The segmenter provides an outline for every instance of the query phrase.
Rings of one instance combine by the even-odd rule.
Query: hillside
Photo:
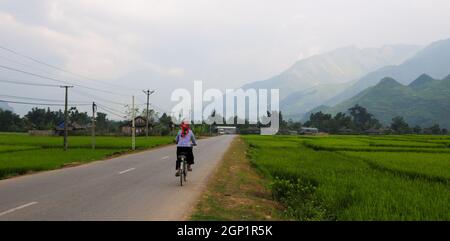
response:
[[[332,106],[356,95],[369,87],[376,85],[379,81],[387,76],[392,77],[402,84],[407,85],[418,76],[423,73],[426,73],[436,78],[441,79],[445,77],[449,74],[450,66],[450,38],[432,43],[420,51],[411,58],[399,65],[386,66],[370,73],[358,80],[349,88],[324,103],[326,106]]]
[[[436,80],[427,75],[423,74],[408,85],[404,85],[392,78],[388,77],[383,79],[375,86],[369,88],[348,100],[341,103],[333,107],[320,107],[311,112],[322,111],[328,113],[346,112],[347,109],[357,104],[364,107],[384,124],[389,124],[394,116],[403,116],[407,122],[411,125],[430,126],[437,123],[446,128],[450,128],[450,75],[441,80]]]
[[[331,97],[335,96],[348,88],[352,81],[357,79],[372,71],[387,65],[399,64],[416,53],[421,47],[406,45],[393,45],[380,48],[371,48],[361,49],[354,47],[348,47],[337,49],[333,51],[308,58],[299,61],[282,73],[269,79],[248,84],[241,88],[246,89],[252,88],[259,89],[271,89],[275,88],[280,89],[281,109],[288,114],[295,114],[304,113],[322,104]]]

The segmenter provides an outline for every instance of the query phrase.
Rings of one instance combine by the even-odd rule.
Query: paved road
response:
[[[174,175],[175,145],[120,157],[104,161],[100,161],[80,166],[9,179],[0,181],[0,220],[181,220],[186,218],[205,186],[208,178],[212,173],[234,137],[230,136],[220,136],[198,141],[199,145],[194,150],[196,162],[189,176],[186,186],[180,187],[179,180]]]

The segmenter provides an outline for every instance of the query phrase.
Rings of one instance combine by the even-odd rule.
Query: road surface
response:
[[[189,214],[207,183],[208,178],[213,172],[234,137],[227,135],[200,140],[194,149],[195,161],[194,170],[188,174],[188,182],[182,188],[179,183],[179,178],[174,177],[175,169],[175,145],[123,156],[105,161],[99,161],[75,167],[39,173],[0,181],[0,220],[184,220]]]

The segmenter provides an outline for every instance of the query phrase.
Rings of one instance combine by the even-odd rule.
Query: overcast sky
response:
[[[109,83],[123,85],[133,89],[158,89],[151,101],[164,110],[169,108],[169,94],[176,87],[192,87],[193,80],[203,80],[207,88],[236,88],[245,83],[268,78],[279,73],[300,59],[344,46],[373,47],[399,43],[425,45],[437,40],[450,37],[450,0],[317,0],[311,1],[289,0],[205,0],[201,1],[143,0],[116,1],[112,0],[0,0],[0,45],[79,74]],[[0,50],[0,64],[71,81],[70,77]],[[63,98],[63,90],[36,87],[16,86],[0,83],[0,94],[5,94],[46,98]],[[50,83],[41,79],[21,74],[13,74],[5,70],[0,70],[0,77]],[[85,80],[84,84],[132,95],[131,91],[125,88],[119,89]],[[93,92],[89,92],[99,97],[124,102],[130,102],[131,97],[114,96]],[[145,98],[143,93],[136,92],[142,102]],[[20,112],[30,107],[13,107]],[[72,95],[78,100],[87,100],[81,96]]]

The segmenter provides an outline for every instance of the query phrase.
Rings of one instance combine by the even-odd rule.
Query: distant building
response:
[[[298,132],[298,134],[303,135],[309,135],[318,134],[319,132],[320,131],[316,128],[310,127],[302,127]]]
[[[75,122],[69,122],[67,128],[67,130],[72,132],[73,131],[83,131],[89,128],[87,127],[89,126],[79,124]],[[55,127],[55,131],[54,129],[56,135],[64,135],[65,122],[64,121]]]
[[[340,128],[338,131],[338,134],[353,134],[355,133],[352,129],[343,127],[344,128]]]
[[[236,134],[237,132],[237,128],[233,126],[216,126],[215,129],[216,129],[218,134],[220,135],[229,134]]]
[[[381,135],[386,133],[386,130],[382,128],[378,129],[375,128],[371,128],[363,132],[366,134],[371,135]]]
[[[261,129],[257,127],[244,127],[246,128],[241,128],[236,131],[240,134],[246,135],[247,134],[259,134],[261,133]]]
[[[136,118],[135,116],[135,133],[137,136],[141,135],[145,135],[146,128],[146,118],[141,116],[137,116]],[[129,121],[124,124],[120,126],[122,134],[127,135],[131,135],[132,133],[132,121]]]
[[[57,134],[55,130],[28,130],[28,134],[32,136],[55,136]]]

